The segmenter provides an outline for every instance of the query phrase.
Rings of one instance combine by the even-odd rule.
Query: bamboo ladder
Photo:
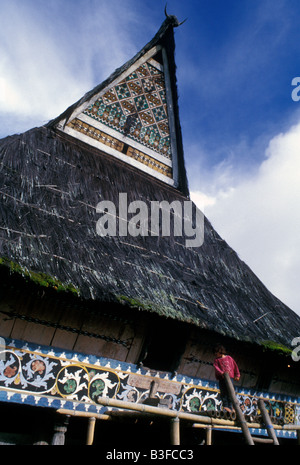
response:
[[[233,385],[228,373],[224,374],[226,384],[230,398],[232,402],[236,413],[237,419],[240,425],[246,441],[247,445],[255,445],[255,443],[271,443],[274,445],[279,445],[279,443],[272,424],[271,420],[264,403],[263,399],[259,399],[258,404],[262,414],[263,421],[268,433],[269,438],[255,438],[251,436],[248,426],[243,413],[240,407],[238,399],[237,399]]]

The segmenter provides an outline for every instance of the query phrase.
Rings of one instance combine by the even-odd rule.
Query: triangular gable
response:
[[[178,121],[176,77],[174,76],[175,64],[170,68],[170,62],[174,64],[173,47],[173,26],[172,21],[168,17],[153,40],[129,62],[113,74],[109,79],[89,93],[82,99],[68,110],[55,121],[56,128],[133,166],[176,188],[186,185],[186,178],[184,169],[180,128]],[[186,188],[182,189],[186,194]]]

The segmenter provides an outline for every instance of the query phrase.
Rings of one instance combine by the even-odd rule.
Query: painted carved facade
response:
[[[99,402],[99,398],[104,397],[135,403],[143,403],[149,396],[151,382],[155,381],[157,385],[156,398],[163,400],[166,407],[174,410],[198,414],[208,414],[212,411],[220,411],[222,406],[219,396],[218,386],[214,382],[177,375],[172,378],[170,374],[155,372],[134,365],[106,358],[98,358],[94,356],[58,350],[18,341],[2,339],[5,344],[0,354],[0,400],[6,402],[13,402],[59,409],[64,409],[94,413],[106,413],[111,408],[103,407]],[[263,398],[275,424],[300,424],[300,398],[242,389],[236,392],[244,414],[254,417],[259,416],[258,398]],[[295,432],[287,431],[278,431],[280,437],[295,438]],[[256,435],[264,431],[263,431],[255,430]]]

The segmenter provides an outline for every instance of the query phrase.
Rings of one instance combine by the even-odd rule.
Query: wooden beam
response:
[[[234,389],[233,385],[228,373],[224,372],[224,377],[229,395],[232,402],[235,410],[236,412],[238,422],[240,425],[244,435],[247,444],[250,445],[254,445],[254,443],[247,424],[245,420],[244,416],[242,412],[237,398]]]
[[[112,419],[110,415],[106,414],[98,414],[91,412],[78,411],[74,410],[62,409],[58,409],[57,412],[58,413],[63,415],[74,416],[91,418],[95,418],[101,420],[110,420]]]
[[[273,440],[269,438],[263,438],[253,437],[254,442],[257,443],[263,443],[270,444],[272,443],[273,445]]]
[[[258,401],[258,405],[261,411],[263,419],[269,438],[273,441],[274,445],[279,445],[279,443],[272,424],[271,420],[264,403],[263,399],[259,399]]]
[[[211,418],[207,416],[203,415],[199,415],[191,413],[173,410],[165,408],[155,407],[144,404],[135,403],[131,402],[127,402],[115,399],[100,397],[97,399],[97,403],[106,406],[113,407],[146,413],[150,413],[159,416],[165,416],[174,418],[177,417],[181,419],[208,424],[228,424],[233,425],[237,424],[234,421],[217,419]]]

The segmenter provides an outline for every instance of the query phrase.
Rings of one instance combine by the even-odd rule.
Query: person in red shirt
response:
[[[228,393],[224,377],[224,373],[227,372],[229,374],[230,378],[236,381],[240,380],[240,374],[239,369],[234,359],[230,356],[226,354],[226,350],[222,345],[218,345],[215,349],[215,359],[213,365],[215,369],[215,376],[219,383],[220,395],[222,402],[224,411],[232,412],[232,403],[228,394]]]

